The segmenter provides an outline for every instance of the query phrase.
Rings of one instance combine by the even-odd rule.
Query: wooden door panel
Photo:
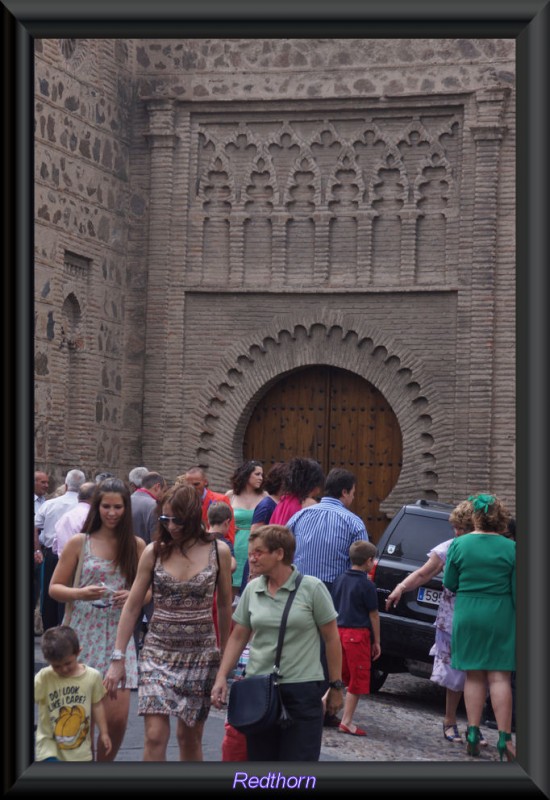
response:
[[[295,455],[317,459],[326,473],[334,467],[341,467],[354,473],[357,478],[356,498],[351,509],[363,519],[372,540],[377,542],[388,521],[378,508],[397,481],[401,467],[402,445],[401,433],[394,412],[377,389],[362,378],[346,370],[318,365],[297,371],[285,376],[269,390],[256,406],[248,425],[243,444],[244,457],[261,460],[267,468],[276,461],[287,461]]]

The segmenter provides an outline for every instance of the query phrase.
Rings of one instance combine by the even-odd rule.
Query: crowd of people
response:
[[[38,708],[35,760],[115,760],[128,726],[131,690],[138,691],[138,713],[144,720],[144,761],[165,761],[170,734],[170,717],[174,717],[181,761],[201,761],[204,726],[211,707],[224,708],[234,680],[265,674],[272,668],[283,611],[291,594],[296,599],[287,618],[278,684],[287,719],[284,727],[276,723],[253,735],[240,733],[227,722],[219,759],[239,761],[318,761],[324,727],[336,727],[341,734],[362,737],[368,732],[353,721],[360,698],[370,693],[371,666],[383,653],[376,588],[369,576],[377,553],[363,522],[351,509],[357,488],[355,476],[346,469],[333,469],[326,475],[313,459],[297,458],[273,464],[265,476],[262,462],[248,459],[233,471],[226,492],[211,491],[205,469],[194,465],[170,482],[159,472],[138,466],[122,479],[105,470],[89,481],[80,469],[69,470],[62,485],[48,495],[49,475],[35,472],[34,564],[35,634],[40,634],[46,666],[35,676],[35,698]],[[386,611],[398,605],[402,595],[443,573],[443,590],[435,625],[433,681],[445,688],[444,739],[466,746],[466,754],[476,757],[487,743],[480,726],[489,702],[497,724],[499,757],[514,761],[512,677],[515,669],[515,532],[514,521],[498,496],[477,493],[457,505],[449,517],[455,535],[427,553],[427,562],[397,585],[385,601]],[[465,743],[457,725],[457,709],[463,697],[468,724]],[[73,700],[59,701],[69,691]]]

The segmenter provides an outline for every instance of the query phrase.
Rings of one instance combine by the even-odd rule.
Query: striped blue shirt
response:
[[[294,514],[286,524],[294,533],[296,540],[296,551],[293,563],[302,574],[314,576],[327,583],[332,583],[336,577],[350,568],[349,549],[353,542],[359,540],[368,540],[368,535],[363,521],[356,515],[344,506],[340,500],[330,497],[324,497],[319,503],[305,508]]]

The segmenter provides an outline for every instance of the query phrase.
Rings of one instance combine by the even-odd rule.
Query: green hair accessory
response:
[[[479,494],[477,495],[472,495],[467,499],[473,504],[474,512],[478,513],[481,512],[487,514],[490,506],[494,504],[496,500],[495,496],[487,494]]]

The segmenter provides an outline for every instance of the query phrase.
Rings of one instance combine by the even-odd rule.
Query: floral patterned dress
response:
[[[466,677],[466,673],[451,666],[451,640],[455,599],[456,595],[444,586],[435,622],[436,631],[435,636],[435,642],[430,651],[430,655],[434,656],[434,663],[431,677],[432,681],[446,688],[456,691],[463,691]],[[433,548],[428,554],[428,557],[435,553],[445,566],[447,554],[449,548],[454,539],[450,539]]]
[[[138,715],[156,714],[177,716],[190,727],[207,719],[211,703],[210,696],[220,661],[220,653],[217,645],[213,617],[213,603],[217,574],[216,543],[212,542],[208,565],[188,581],[178,580],[166,571],[160,559],[156,561],[153,573],[154,611],[140,656],[139,675]]]
[[[111,606],[97,607],[90,601],[77,600],[74,604],[70,625],[77,632],[82,650],[80,657],[81,662],[98,670],[105,677],[115,645],[117,629],[122,609]],[[113,569],[113,562],[96,556],[91,553],[93,535],[86,535],[85,548],[80,582],[80,586],[95,585],[103,582],[112,592],[127,588],[126,581],[119,568]],[[125,663],[126,669],[126,688],[137,688],[137,658],[133,637],[127,646]]]

